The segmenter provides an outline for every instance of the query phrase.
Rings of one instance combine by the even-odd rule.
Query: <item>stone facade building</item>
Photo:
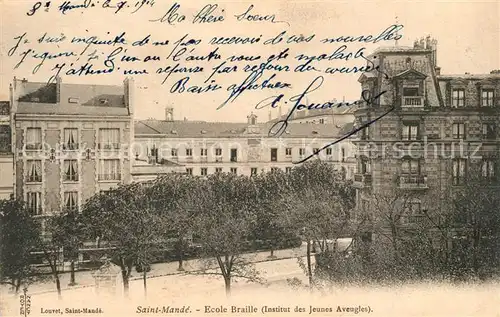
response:
[[[11,86],[12,136],[15,170],[15,196],[24,200],[33,214],[42,217],[65,211],[80,211],[83,202],[99,191],[105,191],[121,182],[131,182],[131,161],[128,149],[133,136],[134,88],[132,80],[126,79],[123,86],[110,86],[63,84],[59,78],[54,84],[39,83],[15,79]]]
[[[203,176],[218,172],[236,173],[240,175],[252,175],[274,169],[289,171],[294,166],[294,162],[298,162],[324,146],[336,140],[350,131],[345,130],[353,125],[339,127],[330,124],[290,123],[281,137],[273,137],[268,135],[274,122],[259,123],[256,114],[250,114],[246,123],[211,122],[180,120],[173,120],[173,108],[167,108],[165,120],[146,120],[135,122],[135,137],[132,149],[137,161],[148,162],[159,167],[170,165],[174,171]],[[353,144],[348,139],[320,152],[318,156],[311,158],[324,160],[334,164],[345,171],[346,177],[351,178],[355,167]]]
[[[371,65],[378,68],[363,74],[358,78],[364,92],[373,96],[380,95],[379,102],[371,105],[364,104],[355,113],[358,127],[388,112],[388,114],[359,132],[357,143],[357,171],[354,177],[354,184],[357,189],[357,209],[359,213],[369,214],[370,218],[380,216],[373,203],[373,197],[398,194],[409,198],[400,209],[405,210],[400,222],[411,227],[426,219],[425,212],[437,212],[446,207],[447,202],[441,198],[443,194],[463,183],[472,162],[478,163],[483,177],[491,181],[500,175],[496,157],[500,149],[500,74],[496,71],[486,74],[443,75],[437,63],[437,42],[429,38],[414,42],[414,47],[399,47],[379,48],[369,57]]]
[[[10,101],[0,101],[0,199],[9,199],[14,192],[14,182],[13,159],[11,140],[10,113]]]

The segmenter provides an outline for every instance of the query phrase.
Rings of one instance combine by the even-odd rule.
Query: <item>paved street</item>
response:
[[[269,259],[270,251],[245,254],[244,257],[248,262],[258,262],[283,259],[284,258],[295,258],[302,255],[305,255],[305,245],[298,248],[274,251],[275,259]],[[70,279],[70,274],[68,273],[60,274],[61,286],[63,290],[93,286],[95,285],[95,281],[91,271],[76,272],[76,280],[79,285],[73,286],[68,286]],[[153,264],[149,273],[148,271],[148,278],[183,273],[178,271],[178,262],[170,262],[168,263],[163,263]],[[39,282],[28,287],[31,294],[35,294],[56,291],[55,283],[49,279],[48,281]],[[184,267],[187,273],[199,270],[202,268],[203,264],[200,260],[189,260],[184,262]],[[134,268],[131,276],[131,280],[140,279],[142,280],[142,273],[137,273]],[[6,287],[2,285],[2,292],[5,293]]]

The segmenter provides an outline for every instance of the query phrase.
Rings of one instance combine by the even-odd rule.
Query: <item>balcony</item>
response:
[[[353,186],[356,188],[364,188],[371,187],[372,183],[372,175],[370,174],[364,174],[358,173],[360,174],[354,174],[354,179]]]
[[[402,107],[405,108],[419,108],[424,106],[423,99],[423,97],[419,96],[403,96],[402,99]]]
[[[222,156],[216,156],[215,158],[215,162],[220,163],[224,162],[223,161],[223,160]]]
[[[73,151],[74,150],[78,150],[79,148],[79,144],[77,143],[66,143],[68,144],[63,144],[62,146],[63,150]]]
[[[120,144],[118,143],[99,143],[98,145],[98,149],[107,150],[115,150],[120,149]]]
[[[399,178],[399,188],[404,189],[415,189],[417,190],[422,189],[426,189],[428,188],[427,181],[427,176],[421,175],[413,175],[409,174],[411,175],[401,175]]]

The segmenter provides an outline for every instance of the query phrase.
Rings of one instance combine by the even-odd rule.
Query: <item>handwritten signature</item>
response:
[[[352,106],[365,102],[369,105],[372,104],[379,104],[378,101],[382,95],[388,91],[383,91],[372,97],[369,90],[363,90],[361,95],[362,100],[356,101],[352,103],[334,103],[329,101],[316,103],[310,103],[306,105],[302,103],[306,96],[307,95],[321,87],[324,81],[324,76],[318,76],[311,82],[303,92],[288,99],[295,103],[286,118],[279,120],[272,125],[269,131],[268,135],[272,137],[280,137],[285,131],[294,112],[308,108],[309,109],[328,109],[333,107]],[[339,139],[317,150],[306,158],[294,163],[295,164],[303,163],[327,148],[332,146],[346,139],[377,121],[394,110],[394,107],[376,118],[354,129]],[[284,94],[264,99],[256,105],[256,109],[261,109],[269,105],[273,108],[278,107],[278,104],[283,101]],[[284,101],[284,103],[288,103],[288,101]]]

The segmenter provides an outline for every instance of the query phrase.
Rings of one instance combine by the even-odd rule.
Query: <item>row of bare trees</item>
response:
[[[42,236],[36,221],[25,212],[21,203],[10,201],[5,203],[18,203],[17,214],[24,216],[19,234],[24,237],[26,231],[33,232],[33,240],[21,246],[14,239],[1,245],[13,252],[25,252],[19,261],[19,268],[28,271],[19,274],[2,269],[3,277],[10,277],[13,284],[20,285],[34,274],[28,260],[30,250],[42,250],[46,261],[49,265],[59,294],[61,294],[60,271],[60,251],[64,250],[65,256],[71,263],[71,283],[75,283],[74,270],[79,251],[89,246],[99,250],[114,263],[120,267],[125,293],[129,291],[129,281],[134,267],[141,268],[146,292],[148,267],[166,250],[176,250],[179,270],[183,270],[184,255],[189,248],[197,247],[201,267],[200,274],[216,274],[223,277],[226,290],[229,294],[233,278],[242,278],[257,282],[261,280],[247,253],[263,247],[271,252],[270,257],[274,257],[274,251],[283,248],[300,245],[301,241],[307,241],[307,270],[311,283],[313,275],[311,242],[315,242],[322,250],[329,247],[324,241],[350,235],[349,217],[354,204],[354,191],[349,182],[329,164],[318,161],[297,166],[288,174],[281,171],[274,171],[249,177],[240,175],[218,173],[205,177],[175,174],[166,175],[149,182],[122,185],[107,192],[97,194],[88,200],[82,208],[82,213],[65,213],[46,219]],[[10,206],[1,209],[7,213],[15,209]]]

